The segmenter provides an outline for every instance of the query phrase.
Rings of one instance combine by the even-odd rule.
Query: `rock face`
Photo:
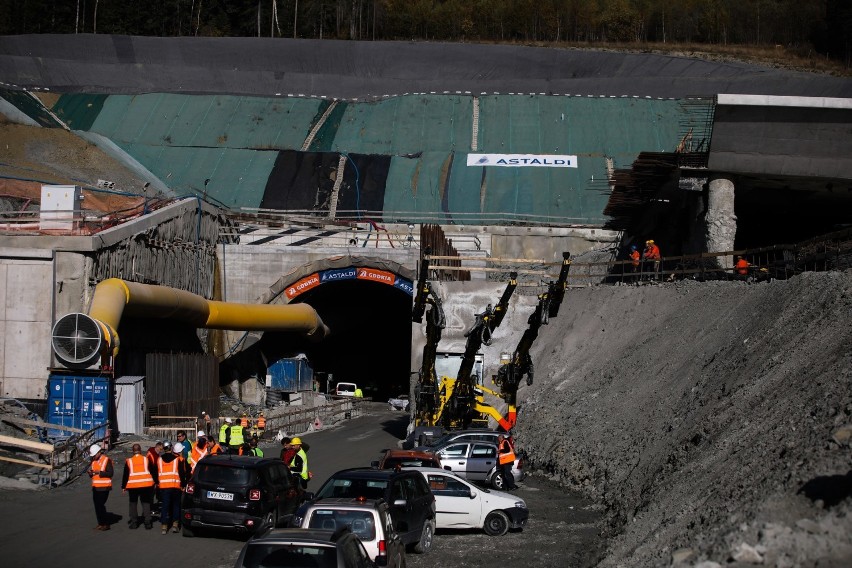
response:
[[[852,565],[852,472],[846,426],[852,422],[852,271],[804,274],[789,280],[750,285],[738,282],[699,283],[687,281],[665,285],[604,287],[568,291],[560,313],[542,332],[533,350],[537,370],[535,385],[522,387],[516,440],[530,454],[530,465],[599,500],[608,508],[611,541],[602,565],[669,566],[673,560],[693,564],[706,562],[804,566]],[[672,551],[693,550],[688,559],[673,556]]]

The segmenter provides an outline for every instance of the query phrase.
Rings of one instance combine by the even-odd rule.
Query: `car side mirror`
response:
[[[469,498],[471,499],[475,499],[477,496],[477,492],[472,490],[470,490],[469,493]]]
[[[452,470],[450,466],[443,466],[443,469],[448,471],[452,471]]]
[[[377,460],[375,461],[371,461],[371,467],[375,469],[378,469],[379,467],[379,463],[381,463]]]

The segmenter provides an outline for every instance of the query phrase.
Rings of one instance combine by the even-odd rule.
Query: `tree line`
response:
[[[852,2],[846,0],[618,0],[3,0],[0,4],[0,35],[43,33],[87,33],[159,36],[244,36],[379,40],[477,41],[489,42],[676,43],[731,45],[779,45],[796,48],[811,47],[822,54],[849,64],[852,56]]]

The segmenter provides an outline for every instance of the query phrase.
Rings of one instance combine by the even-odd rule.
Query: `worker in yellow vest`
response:
[[[142,452],[141,446],[137,443],[132,446],[133,455],[125,461],[125,465],[122,482],[122,490],[129,495],[129,525],[131,529],[139,528],[139,519],[137,503],[141,500],[143,517],[145,528],[149,530],[153,528],[151,509],[157,472],[156,464],[151,464],[149,459]]]
[[[232,454],[238,454],[239,449],[245,441],[243,427],[241,423],[232,424],[230,430],[230,435],[229,446]]]
[[[306,488],[311,475],[308,468],[308,464],[306,452],[300,437],[296,437],[291,440],[291,445],[295,448],[296,452],[289,466],[290,471],[294,476],[298,476],[303,489]]]
[[[91,464],[87,471],[92,483],[92,493],[94,506],[98,524],[95,530],[104,531],[110,530],[109,520],[105,505],[112,487],[112,478],[114,474],[114,470],[112,461],[103,451],[100,445],[94,443],[89,449]]]

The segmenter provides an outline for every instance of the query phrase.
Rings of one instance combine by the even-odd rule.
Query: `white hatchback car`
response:
[[[382,499],[324,498],[309,505],[301,519],[296,519],[304,529],[323,529],[335,531],[345,526],[358,536],[371,559],[379,566],[391,568],[406,568],[405,548],[399,536],[394,529],[388,506]]]
[[[405,469],[417,470],[423,475],[436,499],[436,528],[445,529],[482,528],[490,536],[500,536],[506,533],[510,528],[515,529],[523,528],[529,516],[529,511],[523,499],[508,493],[477,487],[450,471],[436,468],[410,467]]]

